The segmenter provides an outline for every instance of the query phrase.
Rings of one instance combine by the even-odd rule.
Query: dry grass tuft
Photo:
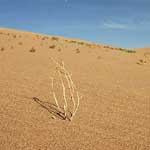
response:
[[[29,51],[30,52],[36,52],[36,50],[33,46]]]
[[[76,52],[78,55],[80,52],[80,51],[77,47]]]
[[[52,77],[51,78],[52,94],[56,104],[57,108],[63,115],[64,120],[68,120],[71,121],[74,117],[75,116],[77,111],[78,111],[79,106],[81,97],[80,98],[79,93],[72,79],[72,77],[70,73],[69,73],[65,67],[64,62],[58,63],[55,59],[51,57],[50,59],[51,59],[56,66],[56,70],[55,71],[58,75],[61,87],[62,87],[62,91],[63,99],[64,103],[63,106],[60,106],[59,101],[56,96],[56,92],[54,88],[55,80],[56,76]],[[69,90],[69,94],[67,94],[67,89]],[[70,107],[69,103],[70,101],[72,105]],[[67,115],[70,114],[72,115]]]
[[[54,49],[56,46],[57,45],[50,45],[49,48]]]
[[[123,51],[129,53],[136,53],[136,51],[123,48],[118,48],[118,50]]]
[[[60,39],[57,37],[52,37],[51,40],[54,41],[58,41]]]

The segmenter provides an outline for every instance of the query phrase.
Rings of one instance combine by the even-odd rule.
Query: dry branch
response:
[[[69,120],[72,120],[74,116],[75,116],[77,111],[79,107],[80,101],[81,97],[80,99],[79,93],[72,79],[71,75],[67,70],[65,67],[63,60],[61,64],[57,62],[54,58],[50,57],[50,58],[54,63],[56,66],[57,72],[59,76],[61,82],[63,98],[64,102],[63,111],[66,118],[67,120],[67,114],[69,110],[68,105],[69,107],[68,102],[71,100],[72,101],[73,109],[71,112],[71,118],[70,116]],[[54,88],[54,78],[56,77],[52,78],[52,89],[53,97],[57,106],[60,111],[61,109],[61,108],[56,97],[55,91]],[[67,88],[68,87],[69,89],[69,98],[67,98],[66,88]],[[65,79],[67,83],[67,87],[66,86],[64,82]]]

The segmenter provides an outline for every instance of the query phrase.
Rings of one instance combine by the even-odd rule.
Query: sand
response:
[[[101,44],[93,44],[88,42],[61,37],[57,37],[9,29],[0,28],[0,116],[0,150],[88,150],[150,150],[150,48],[138,49],[136,53],[128,53],[109,46],[105,46]],[[51,93],[51,82],[50,78],[54,69],[54,65],[50,59],[52,57],[59,61],[63,60],[67,68],[72,74],[72,78],[77,87],[79,92],[82,97],[78,112],[72,121],[64,120],[53,116],[49,111],[34,101],[33,97],[40,99],[40,101],[46,104],[55,102]],[[59,89],[57,95],[61,98],[61,93]]]

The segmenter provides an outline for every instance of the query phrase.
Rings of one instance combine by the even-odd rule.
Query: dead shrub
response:
[[[65,67],[64,62],[58,63],[55,59],[51,57],[50,59],[51,59],[56,66],[55,75],[55,76],[51,77],[51,80],[52,94],[57,107],[59,113],[62,119],[71,121],[74,117],[75,116],[77,111],[78,111],[79,106],[81,97],[80,98],[79,93],[72,79],[72,76]],[[62,88],[62,98],[64,102],[63,106],[60,106],[59,100],[57,99],[56,94],[57,90],[55,90],[55,86],[56,77],[56,72],[58,75],[57,77],[59,77],[60,85]],[[69,103],[70,101],[72,105],[70,107]]]

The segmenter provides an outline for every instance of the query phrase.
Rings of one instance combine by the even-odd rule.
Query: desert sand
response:
[[[9,29],[4,28],[0,28],[0,150],[149,150],[150,148],[150,48],[139,49],[134,53],[125,52],[113,47],[100,44],[95,44],[75,39],[51,36],[28,32]],[[54,69],[54,65],[50,58],[51,56],[58,61],[63,60],[68,71],[72,74],[72,78],[78,89],[81,98],[79,108],[73,120],[72,121],[64,120],[58,117],[54,118],[50,111],[35,101],[33,97],[38,98],[43,104],[47,105],[55,102],[51,92],[51,82],[50,78]],[[60,102],[62,98],[60,90],[58,90],[57,95]]]

